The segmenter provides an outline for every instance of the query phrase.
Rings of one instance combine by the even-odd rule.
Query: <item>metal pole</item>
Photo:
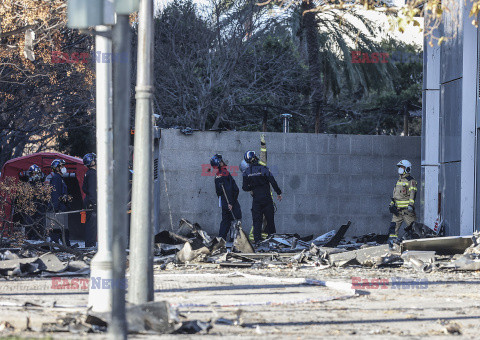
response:
[[[113,180],[114,193],[113,202],[113,231],[112,236],[113,276],[111,284],[112,296],[112,319],[108,329],[111,339],[126,339],[127,331],[125,312],[125,301],[126,283],[125,278],[126,256],[127,213],[129,172],[128,167],[128,147],[130,123],[130,60],[130,33],[129,16],[117,14],[117,22],[113,29],[113,50],[114,54],[113,75],[113,134],[114,142],[113,153],[114,157]]]
[[[112,92],[112,63],[97,63],[96,62],[96,127],[97,175],[97,203],[98,251],[91,261],[91,280],[112,279],[112,254],[113,202],[113,139]],[[88,305],[95,312],[111,312],[112,289],[92,289],[90,284]],[[97,34],[96,38],[96,51],[111,54],[112,50],[111,39]],[[113,0],[106,0],[104,8],[105,24],[114,24]],[[96,26],[96,32],[108,32],[112,27],[102,26]]]
[[[282,114],[281,116],[283,117],[284,121],[283,128],[283,132],[285,133],[289,133],[289,119],[293,116],[290,114]]]
[[[152,212],[153,206],[153,163],[152,159],[153,149],[153,120],[152,109],[153,87],[153,0],[141,0],[139,14],[137,64],[136,109],[134,145],[134,151],[131,228],[130,239],[130,280],[128,297],[129,303],[140,304],[153,300],[153,246],[152,242],[153,226]]]

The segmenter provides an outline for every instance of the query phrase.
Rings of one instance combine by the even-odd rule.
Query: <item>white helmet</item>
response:
[[[401,167],[401,166],[405,167],[405,171],[406,173],[410,173],[411,171],[411,166],[412,168],[411,162],[410,162],[407,160],[401,160],[397,165],[397,167]]]

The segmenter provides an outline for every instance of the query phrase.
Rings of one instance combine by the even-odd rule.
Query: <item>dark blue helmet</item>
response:
[[[30,166],[27,172],[27,174],[29,178],[30,181],[36,181],[42,179],[42,172],[39,166],[35,164],[34,164]]]
[[[256,163],[254,162],[258,161],[258,158],[255,152],[256,151],[247,151],[244,156],[244,160],[249,164]]]
[[[28,172],[29,174],[40,173],[41,171],[40,167],[38,165],[34,164],[29,167]]]
[[[94,153],[87,153],[83,158],[83,164],[88,167],[90,167],[94,161],[95,163],[96,161],[96,154]]]
[[[221,162],[223,161],[222,155],[218,154],[216,154],[211,158],[210,163],[210,165],[213,167],[219,167]]]
[[[52,161],[51,166],[52,169],[56,169],[61,166],[66,164],[64,160],[62,159],[54,159],[56,160]]]

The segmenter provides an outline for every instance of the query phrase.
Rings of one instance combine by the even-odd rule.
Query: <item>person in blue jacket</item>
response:
[[[232,221],[237,220],[241,220],[242,214],[240,205],[238,201],[239,189],[231,174],[227,170],[225,162],[220,154],[215,154],[211,159],[210,163],[216,172],[215,179],[215,187],[217,196],[221,198],[222,220],[220,224],[219,236],[226,240]]]

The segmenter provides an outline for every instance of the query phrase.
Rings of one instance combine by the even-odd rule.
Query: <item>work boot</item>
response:
[[[400,244],[400,239],[399,241],[398,235],[394,234],[390,234],[388,239],[387,242],[388,243],[390,248],[392,248],[394,244]]]

